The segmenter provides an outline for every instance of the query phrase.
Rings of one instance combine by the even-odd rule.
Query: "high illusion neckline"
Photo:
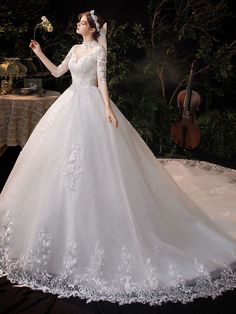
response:
[[[96,46],[98,44],[96,40],[92,40],[88,42],[84,42],[84,40],[82,44],[85,48],[92,48]]]

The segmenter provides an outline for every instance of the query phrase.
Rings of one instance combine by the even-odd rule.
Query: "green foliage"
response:
[[[139,80],[135,77],[134,73],[135,69],[128,74],[128,78],[127,82],[123,82],[119,87],[117,91],[117,98],[115,101],[119,106],[122,112],[131,123],[136,129],[143,138],[150,146],[153,141],[156,127],[156,114],[158,110],[159,102],[159,96],[157,92],[153,89],[149,89],[148,83],[145,79]],[[132,85],[130,85],[129,79],[132,79]]]
[[[33,35],[33,29],[37,22],[39,22],[41,17],[42,12],[46,9],[48,4],[50,0],[38,0],[36,3],[34,0],[22,1],[5,1],[0,3],[0,39],[1,43],[0,50],[0,56],[13,56],[24,57],[29,56],[29,35],[28,37],[29,32],[32,32],[31,39]]]
[[[236,153],[236,113],[232,111],[228,110],[222,113],[216,110],[210,111],[199,117],[198,122],[199,126],[201,130],[202,138],[201,144],[199,148],[204,154],[220,159],[230,159],[234,157]]]
[[[129,40],[124,40],[124,33],[131,33],[129,28],[128,23],[117,25],[115,21],[113,20],[107,22],[109,26],[107,35],[108,49],[108,60],[107,75],[108,79],[109,87],[111,91],[111,96],[114,96],[113,92],[120,82],[125,79],[128,73],[132,66],[132,62],[130,58],[129,59],[129,54],[135,51],[136,49],[132,35],[130,35]],[[122,44],[122,50],[121,47],[121,42]]]
[[[183,152],[187,158],[202,155],[223,159],[234,158],[236,149],[235,137],[235,115],[233,107],[236,101],[236,90],[234,84],[236,78],[235,66],[233,61],[236,51],[236,43],[232,35],[225,34],[224,29],[234,24],[235,20],[228,8],[227,1],[189,0],[150,0],[148,5],[147,12],[149,27],[145,27],[140,23],[126,23],[118,25],[114,20],[108,20],[108,31],[107,35],[108,45],[107,79],[110,97],[117,105],[150,147],[156,155],[171,155],[176,153],[178,149],[170,137],[170,127],[177,117],[178,113],[176,98],[179,91],[186,88],[190,67],[193,59],[197,60],[197,71],[194,76],[193,83],[193,89],[199,92],[205,100],[198,113],[198,119],[202,135],[201,145],[194,151],[187,151]],[[0,39],[2,44],[0,50],[1,56],[29,56],[28,42],[32,37],[34,26],[39,22],[42,15],[48,16],[54,27],[53,34],[37,33],[38,39],[46,55],[56,64],[60,63],[74,44],[83,40],[75,33],[75,27],[77,20],[77,15],[66,17],[62,21],[58,21],[57,13],[50,9],[50,0],[28,1],[27,3],[20,1],[10,1],[0,4]],[[62,91],[66,89],[72,81],[69,73],[56,80],[52,76],[44,78],[45,87]],[[38,62],[39,68],[43,66]]]
[[[133,30],[138,40],[138,48],[145,51],[145,61],[143,65],[143,73],[156,84],[159,94],[166,101],[159,105],[159,116],[164,119],[164,124],[163,132],[159,132],[161,123],[157,118],[154,140],[151,147],[156,147],[157,143],[159,147],[155,152],[166,154],[171,154],[177,150],[170,138],[169,128],[177,115],[175,108],[177,95],[180,90],[186,88],[190,67],[193,59],[197,59],[197,71],[194,76],[194,83],[193,88],[201,94],[205,100],[204,106],[200,110],[199,115],[206,119],[202,134],[202,144],[197,150],[203,154],[220,158],[232,158],[236,150],[235,141],[231,139],[235,137],[235,127],[231,127],[230,141],[224,140],[230,123],[229,116],[234,113],[232,107],[235,101],[235,92],[234,83],[236,78],[233,63],[233,57],[236,52],[236,42],[224,35],[224,27],[230,26],[234,18],[228,10],[226,1],[217,2],[186,0],[162,0],[150,0],[148,8],[150,28],[144,30],[140,24],[135,24]],[[203,132],[212,121],[211,112],[220,117],[225,116],[221,121],[215,118],[220,129],[216,133],[216,128],[210,133]],[[185,151],[186,156],[195,156],[195,152]],[[226,143],[231,147],[227,149],[222,143]],[[223,111],[228,108],[227,115]],[[220,143],[216,148],[216,141]],[[208,145],[211,140],[213,145]],[[157,136],[162,137],[159,141]]]
[[[147,43],[142,46],[146,47],[146,55],[151,56],[150,63],[151,74],[156,73],[157,79],[163,80],[162,85],[165,87],[175,82],[175,87],[167,91],[163,90],[163,97],[172,98],[175,88],[179,83],[179,88],[187,85],[184,79],[188,73],[193,59],[197,59],[197,71],[200,73],[194,77],[195,83],[199,90],[204,89],[204,84],[207,80],[202,81],[202,78],[207,76],[222,82],[232,76],[233,70],[231,63],[232,57],[236,52],[236,42],[232,42],[224,35],[224,27],[229,27],[234,20],[227,7],[227,1],[215,2],[210,2],[206,0],[199,1],[191,0],[165,0],[161,1],[155,0],[150,0],[148,7],[150,28],[142,36]],[[171,79],[170,71],[180,73]],[[211,93],[210,89],[207,94]]]

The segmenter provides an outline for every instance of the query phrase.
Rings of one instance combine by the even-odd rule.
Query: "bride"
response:
[[[235,263],[236,259],[236,245],[235,224],[236,203],[230,203],[227,194],[211,193],[207,187],[207,175],[194,186],[197,179],[201,179],[199,167],[186,181],[185,189],[194,192],[188,195],[180,188],[175,179],[179,169],[185,169],[183,164],[177,164],[171,174],[154,155],[138,133],[109,97],[106,79],[107,52],[106,47],[106,26],[93,10],[79,15],[76,32],[83,36],[83,43],[74,45],[59,66],[54,65],[43,53],[38,42],[31,40],[30,47],[53,75],[57,78],[70,69],[73,82],[53,104],[36,126],[19,156],[0,195],[0,276],[7,276],[10,281],[19,286],[26,286],[63,297],[77,296],[88,300],[104,300],[121,304],[136,302],[159,304],[169,301],[187,303],[199,297],[215,297],[226,291],[236,287]],[[235,186],[232,181],[229,190],[235,195]],[[209,204],[215,209],[215,216],[209,213]],[[229,211],[229,216],[221,215],[222,211]]]

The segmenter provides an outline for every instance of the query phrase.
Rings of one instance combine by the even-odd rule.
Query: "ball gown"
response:
[[[95,41],[88,53],[80,57],[76,53],[78,45],[72,47],[63,61],[52,73],[57,78],[70,69],[72,77],[72,83],[51,106],[36,126],[18,157],[0,195],[0,276],[6,276],[13,284],[55,294],[60,298],[75,296],[91,301],[103,300],[123,304],[138,302],[154,305],[169,301],[187,303],[199,297],[214,297],[236,287],[235,263],[236,259],[236,202],[235,171],[205,163],[181,160],[159,160],[112,100],[110,104],[120,124],[115,128],[106,117],[105,106],[100,87],[97,83],[106,84],[107,51]]]

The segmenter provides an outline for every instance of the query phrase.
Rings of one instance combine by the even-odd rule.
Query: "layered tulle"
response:
[[[181,163],[177,163],[176,171],[158,161],[141,137],[115,104],[110,102],[119,122],[119,127],[115,128],[106,117],[104,104],[101,93],[96,86],[77,86],[71,85],[54,103],[37,125],[19,156],[0,196],[0,220],[1,224],[0,269],[13,282],[56,294],[60,297],[78,296],[90,300],[105,300],[113,302],[126,303],[139,302],[157,304],[168,301],[188,302],[199,296],[215,296],[236,286],[236,279],[233,263],[236,259],[236,240],[233,233],[227,231],[227,222],[216,223],[207,208],[200,202],[196,205],[197,193],[184,193],[184,185],[179,187],[176,183],[176,179],[180,174]],[[231,203],[231,207],[221,208],[235,213],[236,207]],[[189,187],[191,187],[191,176],[189,176]],[[207,183],[208,173],[203,181]]]

